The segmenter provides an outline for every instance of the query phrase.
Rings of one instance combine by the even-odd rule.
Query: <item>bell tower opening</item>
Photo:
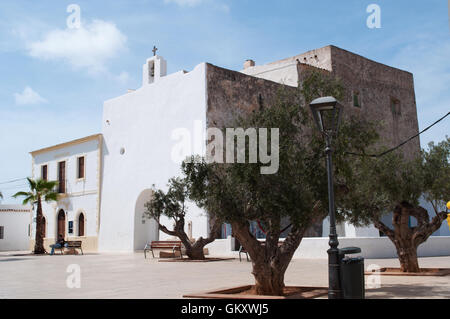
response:
[[[167,63],[165,59],[160,56],[156,55],[146,60],[146,62],[143,66],[143,86],[151,84],[158,81],[161,78],[167,75]]]

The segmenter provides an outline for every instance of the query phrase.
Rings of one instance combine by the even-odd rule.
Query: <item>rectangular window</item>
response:
[[[0,239],[4,239],[4,226],[0,226]]]
[[[78,164],[77,177],[78,179],[82,179],[85,178],[85,158],[84,156],[82,157],[78,157]]]
[[[400,100],[399,100],[395,98],[391,98],[391,110],[393,115],[396,116],[400,116],[401,114],[401,105]]]
[[[68,232],[69,234],[73,234],[73,221],[69,221],[68,224]]]
[[[66,191],[66,178],[65,176],[66,164],[64,161],[58,163],[58,192],[61,193],[65,193]]]
[[[48,179],[48,166],[46,165],[42,165],[41,168],[41,179],[45,180],[46,182]]]
[[[360,95],[359,91],[354,91],[353,94],[353,106],[356,107],[361,107],[360,99]]]

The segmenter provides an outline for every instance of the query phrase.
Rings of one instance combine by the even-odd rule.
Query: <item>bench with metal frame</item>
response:
[[[172,250],[172,251],[175,256],[175,252],[179,250],[181,258],[183,258],[182,249],[182,242],[180,241],[152,241],[151,243],[147,243],[144,248],[144,256],[146,259],[146,254],[147,250],[152,252],[152,257],[155,258],[154,251],[156,249],[168,249]]]
[[[64,249],[80,249],[82,255],[84,255],[82,247],[82,241],[66,241],[64,245],[60,247],[59,247],[55,249],[59,249],[61,251],[61,255],[65,254],[64,253]]]

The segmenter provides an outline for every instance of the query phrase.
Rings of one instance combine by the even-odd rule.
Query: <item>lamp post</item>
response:
[[[327,156],[328,193],[329,201],[329,214],[330,222],[329,243],[330,249],[328,250],[329,282],[328,299],[342,299],[340,275],[339,244],[337,236],[336,227],[333,178],[332,153],[331,141],[333,136],[337,134],[342,112],[342,107],[338,101],[333,97],[322,97],[311,102],[310,107],[316,124],[321,132],[325,136],[326,144],[325,152]]]

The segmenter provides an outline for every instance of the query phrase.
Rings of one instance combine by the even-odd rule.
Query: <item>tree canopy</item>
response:
[[[254,128],[279,128],[279,170],[273,174],[260,174],[261,163],[217,163],[207,163],[201,160],[184,162],[183,168],[193,199],[210,213],[231,224],[233,233],[249,253],[253,263],[253,272],[256,282],[256,293],[261,294],[281,295],[284,285],[284,274],[293,255],[308,228],[316,222],[321,222],[327,214],[327,177],[324,152],[325,146],[322,137],[315,128],[308,107],[310,100],[321,95],[337,94],[339,99],[343,93],[335,80],[322,74],[313,73],[311,82],[320,83],[321,88],[302,87],[296,94],[281,90],[277,99],[268,107],[236,119],[227,127]],[[335,140],[335,154],[336,160],[337,192],[345,192],[345,185],[338,182],[347,180],[347,175],[353,173],[353,165],[349,160],[348,151],[365,152],[367,147],[377,140],[375,125],[361,119],[356,119],[348,116],[342,126],[341,132]],[[261,244],[249,230],[249,221],[262,221],[266,234],[265,245]],[[280,236],[284,230],[281,221],[286,218],[291,222],[287,238],[279,245]]]
[[[420,272],[417,255],[417,247],[428,239],[441,225],[447,217],[445,205],[450,193],[450,139],[448,138],[438,144],[430,143],[427,150],[422,150],[417,157],[410,159],[403,157],[399,151],[393,152],[381,157],[355,157],[354,164],[359,168],[346,181],[349,190],[343,198],[341,209],[345,218],[356,226],[373,224],[392,241],[396,248],[402,271],[407,272]],[[382,222],[382,216],[393,213],[391,229]],[[430,203],[436,216],[430,219],[429,211],[420,205],[424,201]]]

